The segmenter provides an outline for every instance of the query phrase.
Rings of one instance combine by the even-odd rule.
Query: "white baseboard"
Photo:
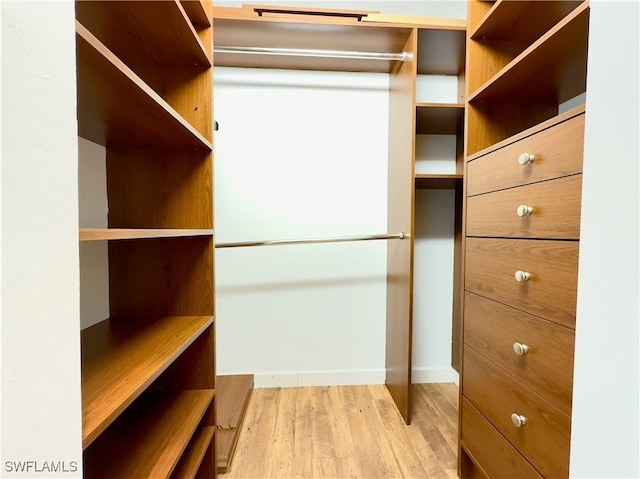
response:
[[[385,372],[383,368],[382,370],[362,370],[340,371],[320,371],[288,372],[284,371],[267,373],[256,373],[254,376],[254,388],[261,388],[320,386],[357,385],[384,384],[385,376]]]
[[[358,385],[385,384],[385,369],[380,370],[318,371],[291,372],[283,371],[264,373],[254,373],[254,388],[264,388],[320,386]],[[452,368],[414,368],[412,372],[412,383],[454,383],[459,386],[459,374]]]
[[[440,368],[420,367],[412,369],[412,383],[416,384],[421,383],[448,383],[452,382],[459,386],[459,373],[450,367],[446,368]]]

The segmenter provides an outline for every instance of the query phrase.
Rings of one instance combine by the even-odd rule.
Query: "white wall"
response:
[[[2,17],[2,76],[1,249],[2,256],[1,349],[2,361],[1,448],[1,477],[81,477],[81,430],[78,266],[77,167],[74,8],[73,2],[0,2]],[[23,473],[12,472],[18,466],[14,461],[34,461],[24,464],[30,471]],[[48,468],[57,468],[59,472],[47,472]]]
[[[467,5],[465,0],[413,0],[405,1],[351,0],[337,0],[329,1],[307,0],[262,0],[256,4],[265,5],[275,5],[298,6],[314,8],[343,9],[377,11],[388,14],[426,16],[444,18],[455,18],[466,19]],[[249,2],[239,1],[220,1],[216,0],[214,5],[239,7]]]
[[[215,138],[216,242],[346,236],[386,233],[386,206],[388,106],[388,75],[216,68],[214,94],[215,116],[221,127]],[[256,374],[256,387],[331,384],[381,383],[384,379],[384,350],[386,298],[386,245],[384,241],[226,249],[216,249],[216,301],[218,374],[245,372]]]
[[[640,11],[638,2],[620,2],[591,0],[591,9],[587,96],[581,242],[579,272],[570,476],[574,478],[640,478],[639,410],[640,406],[639,383],[639,234],[639,106],[639,39],[638,28]]]

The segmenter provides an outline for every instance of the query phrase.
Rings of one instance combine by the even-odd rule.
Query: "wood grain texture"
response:
[[[452,174],[415,174],[415,189],[455,189],[462,181],[462,175]]]
[[[134,478],[169,478],[196,429],[201,418],[213,399],[215,391],[209,390],[151,393],[141,398],[118,419],[84,454],[84,477],[93,479]]]
[[[494,39],[516,39],[530,45],[574,9],[581,4],[582,0],[565,0],[540,2],[536,1],[523,1],[497,0],[479,23],[475,25],[470,33],[470,37],[475,40]]]
[[[214,8],[214,44],[221,47],[230,46],[311,49],[392,53],[402,53],[406,41],[412,30],[405,26],[383,26],[372,23],[354,22],[349,19],[347,24],[338,19],[329,19],[322,17],[288,18],[257,17],[250,19],[221,18],[218,14],[219,10]],[[398,62],[385,60],[363,60],[320,58],[312,58],[216,53],[215,58],[215,66],[317,70],[390,72]]]
[[[213,229],[207,229],[135,229],[113,228],[81,228],[79,232],[79,239],[81,242],[86,241],[103,241],[133,239],[165,238],[182,237],[205,236],[213,236]]]
[[[197,31],[198,30],[211,26],[212,14],[211,2],[205,2],[198,0],[180,0],[180,2],[185,11]]]
[[[109,283],[110,309],[112,316],[151,317],[182,315],[214,315],[213,282],[213,239],[209,237],[189,238],[159,239],[109,242],[109,262],[110,268]]]
[[[487,419],[503,434],[544,477],[563,478],[568,477],[571,420],[569,416],[479,354],[467,346],[464,350],[464,359],[463,392],[465,397],[480,410]],[[511,416],[514,412],[528,419],[525,425],[518,428],[512,423]]]
[[[211,426],[207,427],[202,427],[193,437],[185,453],[181,458],[180,461],[171,475],[171,479],[192,479],[196,477],[206,453],[213,439],[215,432],[215,427]]]
[[[468,169],[467,194],[470,196],[500,189],[508,188],[575,174],[582,172],[582,163],[584,147],[584,114],[567,119],[563,116],[557,118],[558,123],[530,130],[526,136],[494,150],[469,162]],[[534,162],[521,166],[517,160],[523,152],[535,155]]]
[[[90,2],[76,1],[76,19],[89,30],[112,52],[128,65],[132,70],[136,71],[145,57],[147,62],[154,62],[158,65],[168,64],[183,65],[198,63],[209,67],[212,65],[210,56],[198,36],[181,2],[173,0],[155,1],[115,1],[93,0]]]
[[[502,435],[493,425],[484,418],[479,410],[467,399],[463,398],[461,405],[462,427],[462,446],[473,461],[491,478],[502,477],[512,479],[544,479],[531,465]],[[468,473],[462,477],[469,477]]]
[[[466,255],[465,288],[470,291],[571,328],[575,328],[577,287],[578,253],[579,243],[574,241],[534,240],[472,238],[466,237]],[[516,281],[514,275],[517,269],[531,273],[531,280],[521,283]]]
[[[466,230],[467,236],[561,239],[579,240],[580,233],[582,174],[571,176],[479,195],[467,198],[467,221]],[[533,210],[530,216],[518,217],[517,210],[520,205],[530,206]]]
[[[214,322],[211,316],[194,316],[192,317],[165,317],[150,321],[123,318],[104,321],[82,331],[81,335],[82,347],[82,405],[83,427],[83,448],[87,447],[129,405],[192,343]]]
[[[550,103],[540,103],[536,104],[526,103],[515,103],[484,102],[475,104],[468,103],[466,110],[467,118],[466,129],[466,147],[467,157],[477,153],[539,124],[554,117],[558,114],[558,108],[556,104]]]
[[[387,290],[385,382],[401,413],[407,422],[410,423],[411,399],[410,395],[412,346],[413,283],[413,240],[414,230],[413,217],[415,192],[414,190],[416,63],[412,60],[403,63],[390,77],[389,120],[389,139],[387,231],[409,232],[409,240],[387,241]],[[417,34],[415,29],[402,50],[415,53],[417,45]]]
[[[436,75],[458,75],[464,72],[466,45],[466,29],[458,27],[459,28],[442,28],[438,29],[426,28],[419,28],[418,33],[418,48],[417,53],[418,57],[417,70],[417,74]]]
[[[587,35],[589,22],[589,10],[587,1],[578,7],[476,90],[470,93],[468,99],[470,103],[492,100],[497,100],[501,102],[522,101],[523,88],[526,88],[526,103],[552,102],[558,105],[584,92],[586,88]]]
[[[146,145],[153,145],[157,147],[183,147],[200,148],[211,151],[212,147],[211,143],[181,116],[155,91],[108,49],[90,32],[76,20],[77,60],[78,120],[80,136],[103,146]]]
[[[200,150],[162,150],[154,148],[138,149],[107,149],[107,190],[109,207],[108,222],[110,228],[187,228],[208,229],[213,228],[213,176],[212,153]]]
[[[417,103],[416,122],[416,134],[426,134],[461,135],[463,127],[464,108],[464,104]]]
[[[217,394],[216,402],[217,412],[217,439],[216,447],[217,467],[219,474],[227,471],[231,465],[239,437],[249,400],[253,391],[254,377],[251,373],[250,375],[228,375],[218,376],[216,388]]]
[[[274,478],[337,478],[358,477],[371,479],[404,477],[456,479],[457,403],[457,388],[452,384],[414,385],[415,405],[412,424],[407,426],[385,387],[381,385],[368,386],[306,387],[278,389],[256,389],[252,396],[232,467],[221,477],[225,479]]]
[[[555,405],[567,414],[571,415],[572,405],[573,364],[575,332],[569,329],[471,293],[466,293],[466,299],[464,343],[480,352],[489,359]],[[529,352],[522,356],[516,355],[512,347],[516,341],[529,347]]]

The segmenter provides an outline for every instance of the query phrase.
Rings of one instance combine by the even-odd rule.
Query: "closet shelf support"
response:
[[[303,244],[330,243],[377,240],[406,239],[410,236],[405,233],[401,233],[389,234],[352,236],[338,237],[295,239],[274,240],[252,241],[242,242],[220,243],[216,244],[214,248],[230,248],[241,247],[264,246]]]

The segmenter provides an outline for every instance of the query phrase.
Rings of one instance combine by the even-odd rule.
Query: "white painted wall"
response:
[[[4,2],[0,4],[2,19],[2,89],[1,236],[2,266],[1,329],[2,383],[0,467],[1,477],[81,477],[80,343],[79,338],[78,231],[74,2]],[[15,473],[16,461],[34,461],[26,465],[28,472]],[[36,472],[48,467],[57,467],[71,472]]]
[[[329,1],[307,0],[261,0],[259,5],[275,5],[298,6],[314,8],[366,10],[377,11],[388,14],[426,16],[442,18],[455,18],[466,19],[467,11],[467,5],[465,0],[402,0],[398,1],[380,0],[337,0]],[[228,6],[239,7],[249,2],[239,1],[216,1],[215,6]]]
[[[216,68],[214,94],[215,116],[221,127],[215,138],[216,243],[251,240],[346,236],[386,233],[386,207],[388,104],[388,75]],[[256,374],[256,386],[293,386],[297,385],[383,383],[386,297],[386,245],[383,241],[350,243],[280,246],[216,250],[217,373],[249,372]]]
[[[582,215],[579,273],[570,474],[572,478],[640,478],[639,410],[640,406],[639,383],[639,263],[639,133],[639,80],[640,38],[638,32],[640,10],[638,2],[591,0],[591,8]]]

